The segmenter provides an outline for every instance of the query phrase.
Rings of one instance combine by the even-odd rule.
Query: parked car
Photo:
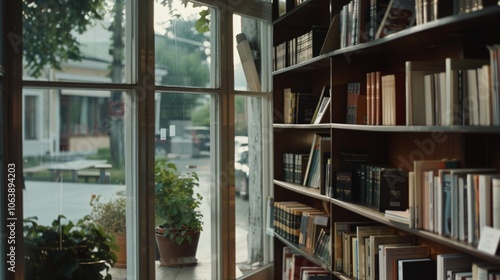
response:
[[[249,196],[248,188],[249,182],[249,174],[250,170],[249,163],[248,145],[243,145],[236,150],[235,151],[235,187],[236,195],[240,196],[243,199],[247,200]]]

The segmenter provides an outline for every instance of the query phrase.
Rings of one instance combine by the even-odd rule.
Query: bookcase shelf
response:
[[[334,123],[330,125],[332,129],[345,130],[371,131],[376,132],[392,132],[396,133],[417,132],[427,132],[466,133],[500,134],[500,126],[433,126],[408,126],[402,125],[398,126],[366,125],[362,125],[342,124]]]
[[[328,270],[331,269],[330,266],[321,259],[314,255],[312,251],[309,249],[299,244],[293,243],[289,241],[285,238],[275,233],[275,237],[287,246],[298,252],[299,252],[309,260],[314,263],[320,267],[321,267]]]
[[[469,13],[442,16],[429,22],[413,26],[382,38],[332,50],[295,65],[289,65],[273,72],[273,99],[275,118],[273,126],[274,156],[274,202],[296,201],[329,213],[331,235],[335,223],[368,221],[394,228],[398,232],[415,236],[417,243],[430,246],[430,257],[435,260],[437,255],[449,253],[462,253],[483,261],[500,266],[500,256],[488,254],[477,249],[477,242],[473,244],[389,219],[375,208],[358,202],[335,198],[322,194],[320,190],[285,181],[284,154],[313,154],[312,143],[318,133],[326,134],[330,141],[328,152],[331,159],[328,166],[330,187],[335,188],[338,181],[337,172],[358,172],[352,168],[354,162],[366,155],[368,164],[380,164],[400,168],[406,172],[413,171],[415,160],[428,160],[455,159],[460,161],[460,167],[483,167],[494,168],[500,174],[500,125],[382,125],[348,124],[347,107],[349,84],[366,83],[367,73],[377,71],[385,75],[389,73],[405,74],[407,61],[435,61],[444,63],[447,58],[460,59],[480,59],[487,60],[491,57],[487,46],[500,44],[500,6],[495,4]],[[307,0],[278,18],[276,11],[278,0],[274,0],[275,14],[273,38],[274,46],[295,37],[313,25],[336,26],[329,22],[337,19],[342,6],[357,1]],[[319,96],[324,85],[330,85],[330,122],[318,124],[287,124],[279,117],[284,111],[283,89],[288,88],[304,88]],[[337,264],[325,264],[306,249],[290,242],[281,236],[275,234],[275,275],[275,279],[280,279],[282,250],[284,246],[291,247],[322,267],[329,269],[334,279],[355,279],[336,268]],[[437,0],[449,8],[455,1]],[[341,36],[340,28],[333,32],[334,36]],[[331,248],[339,246],[332,241]],[[432,138],[442,134],[442,139]],[[407,96],[404,88],[402,95]]]

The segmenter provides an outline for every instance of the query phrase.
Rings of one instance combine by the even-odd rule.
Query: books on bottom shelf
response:
[[[379,245],[379,279],[393,280],[398,278],[398,272],[397,261],[399,260],[408,259],[429,258],[429,248],[425,245],[406,246],[388,245]]]
[[[325,277],[330,277],[330,272],[327,270],[317,265],[298,252],[287,246],[284,246],[282,253],[282,280],[309,280],[330,279]]]
[[[367,245],[368,249],[366,250],[367,254],[367,258],[366,279],[371,280],[379,280],[379,251],[378,249],[380,245],[389,245],[408,246],[415,245],[415,237],[412,235],[398,235],[394,234],[392,235],[374,235],[369,237],[369,241]]]

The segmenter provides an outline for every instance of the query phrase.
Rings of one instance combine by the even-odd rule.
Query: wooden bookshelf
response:
[[[481,126],[465,125],[400,125],[392,126],[347,124],[345,117],[346,108],[347,84],[357,82],[366,82],[366,73],[374,71],[385,73],[405,72],[405,61],[444,61],[447,57],[489,59],[488,45],[500,44],[500,33],[497,29],[500,24],[500,6],[493,5],[473,12],[443,16],[435,20],[408,28],[380,39],[332,50],[301,63],[286,66],[273,72],[274,136],[274,201],[299,201],[308,205],[327,209],[330,214],[330,223],[350,221],[370,221],[394,227],[398,232],[415,235],[418,243],[428,245],[433,259],[440,253],[463,253],[500,266],[500,256],[487,254],[478,250],[476,245],[389,220],[383,213],[357,201],[345,201],[322,194],[319,190],[283,181],[283,153],[309,153],[314,133],[325,133],[331,136],[331,159],[330,175],[345,168],[344,152],[369,153],[369,163],[382,163],[409,171],[413,171],[413,161],[417,152],[425,159],[453,158],[460,161],[460,167],[494,167],[500,174],[500,125]],[[300,34],[315,25],[328,25],[349,1],[307,0],[279,18],[275,12],[273,24],[274,28],[273,42],[275,46]],[[290,87],[305,88],[319,96],[323,85],[330,85],[332,100],[330,104],[330,120],[319,124],[284,124],[280,115],[283,111],[283,89]],[[333,263],[325,263],[306,250],[280,236],[276,236],[274,241],[275,265],[275,279],[281,279],[281,255],[283,246],[292,247],[320,266],[330,270],[333,279],[354,279],[340,271],[335,271]],[[441,141],[433,142],[430,150],[422,152],[420,143],[434,139],[435,135],[442,135]],[[334,185],[336,179],[332,176],[329,181]],[[331,243],[332,248],[338,244]],[[446,1],[450,6],[452,1]],[[340,36],[340,29],[336,34]]]

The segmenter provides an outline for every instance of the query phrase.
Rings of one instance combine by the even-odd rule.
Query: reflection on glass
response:
[[[23,1],[23,59],[26,76],[51,81],[67,81],[106,82],[121,83],[125,82],[125,70],[129,63],[126,53],[130,48],[130,42],[125,42],[125,34],[130,27],[126,22],[127,15],[124,0],[110,1],[86,1],[88,5],[77,2],[62,4],[55,1]]]
[[[217,161],[211,155],[211,142],[214,138],[209,124],[213,123],[211,109],[212,96],[207,95],[167,92],[157,92],[155,100],[156,111],[155,126],[156,135],[155,148],[156,154],[155,158],[156,210],[157,246],[156,279],[211,279],[212,247],[212,241],[211,206],[216,204],[215,197],[211,195],[215,190],[212,185],[216,178],[212,171],[212,163]],[[170,238],[163,237],[173,235],[180,241],[184,236],[179,233],[181,228],[187,231],[186,235],[193,240],[199,238],[199,242],[191,248],[171,242]],[[193,234],[199,226],[201,221],[202,229],[199,235]],[[168,249],[163,249],[164,245],[169,245]],[[170,255],[175,252],[182,255]]]
[[[212,16],[215,10],[203,5],[188,3],[184,5],[185,1],[177,0],[173,0],[170,5],[159,3],[162,1],[155,2],[155,16],[154,21],[155,25],[154,29],[155,33],[155,61],[157,76],[156,83],[159,85],[168,85],[192,87],[214,87],[212,64],[212,48],[214,45],[215,38],[211,21]]]
[[[35,279],[30,275],[50,275],[51,279],[61,279],[61,275],[68,273],[75,279],[88,269],[99,279],[102,267],[94,262],[111,258],[106,249],[111,243],[112,251],[120,256],[116,263],[109,261],[114,267],[109,271],[113,277],[126,274],[126,250],[123,236],[126,230],[126,207],[127,187],[125,177],[125,154],[124,119],[126,112],[122,92],[115,92],[90,90],[50,89],[29,88],[23,91],[25,103],[23,116],[30,116],[24,119],[23,162],[25,181],[23,198],[24,217],[33,221],[25,223],[25,232],[27,279]],[[65,269],[74,264],[77,268],[74,272]],[[102,247],[91,245],[85,240],[91,240]],[[103,228],[98,234],[93,228]]]

